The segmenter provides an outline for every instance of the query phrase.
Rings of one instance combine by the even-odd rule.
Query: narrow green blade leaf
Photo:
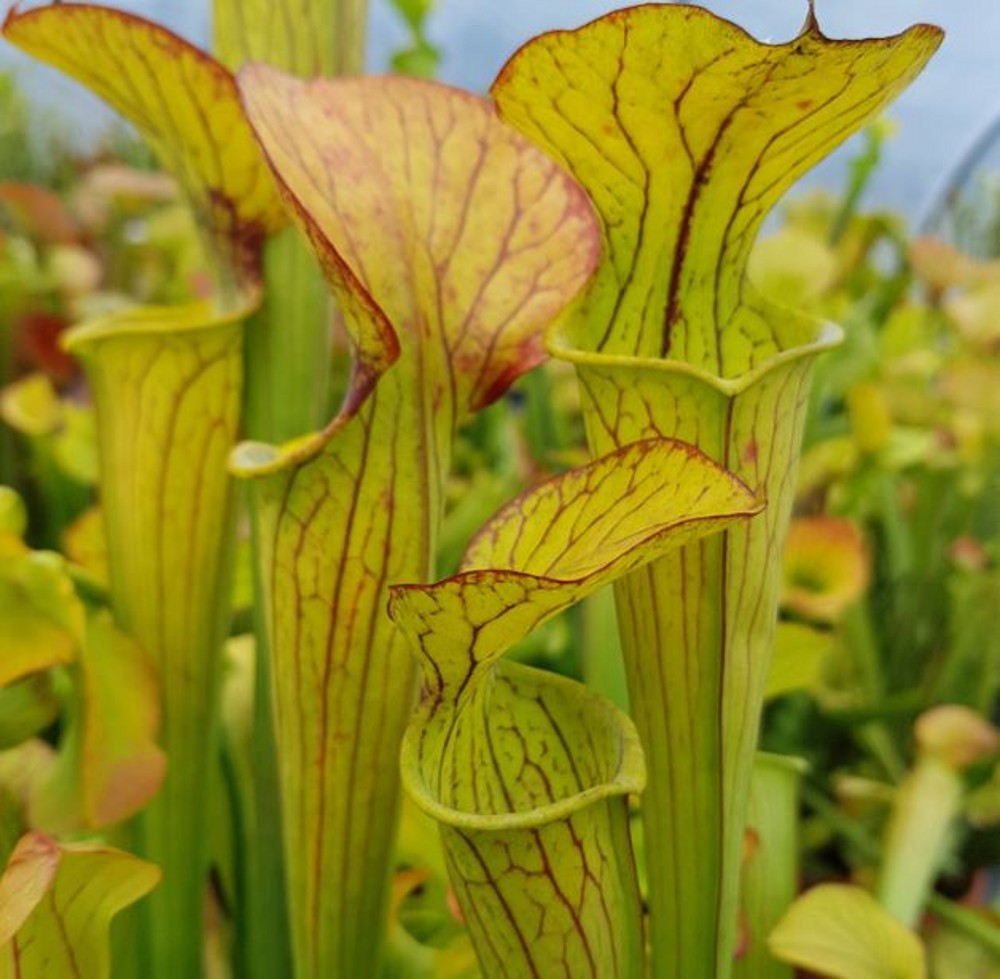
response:
[[[61,558],[54,553],[33,552],[17,538],[0,533],[0,686],[4,686],[44,669],[73,662],[84,633],[84,613]]]

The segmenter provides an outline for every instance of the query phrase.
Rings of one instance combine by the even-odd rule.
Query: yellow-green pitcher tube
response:
[[[641,747],[633,724],[606,699],[562,678],[504,663],[495,682],[483,684],[448,721],[418,715],[403,749],[404,778],[415,801],[438,821],[447,865],[484,977],[554,977],[570,974],[581,979],[643,979],[645,957],[640,897],[629,830],[629,795],[640,792],[646,779]],[[518,751],[517,742],[524,743],[548,783],[567,793],[544,805],[529,789],[529,780],[510,779],[505,787],[506,811],[474,810],[440,803],[450,790],[433,782],[438,760],[426,750],[417,758],[416,738],[426,740],[428,719],[433,727],[459,729],[461,737],[480,724],[500,755]],[[584,776],[572,789],[565,789],[565,749],[571,768]],[[545,738],[551,739],[554,750],[545,751]]]
[[[738,894],[747,798],[776,621],[781,554],[794,493],[797,462],[815,357],[839,339],[839,330],[802,321],[803,341],[733,381],[714,377],[679,362],[642,360],[580,353],[553,339],[552,352],[577,364],[588,440],[595,456],[646,437],[673,437],[689,442],[742,479],[768,503],[764,512],[745,524],[690,545],[623,579],[615,586],[632,713],[646,753],[649,779],[641,810],[645,827],[650,916],[660,929],[653,938],[654,976],[686,975],[706,979],[728,976],[736,941]]]
[[[293,954],[296,976],[375,975],[384,930],[391,856],[398,817],[398,747],[416,695],[416,672],[391,621],[384,614],[388,581],[429,578],[449,444],[423,429],[422,410],[395,372],[388,373],[359,412],[346,423],[320,455],[255,478],[252,491],[260,538],[265,606],[272,660],[272,703],[277,739]]]
[[[227,625],[233,519],[232,484],[225,464],[238,435],[242,377],[242,313],[219,313],[206,302],[194,306],[128,311],[78,327],[69,334],[66,347],[82,359],[96,408],[102,508],[108,540],[112,605],[117,622],[154,658],[160,682],[164,721],[162,741],[169,763],[162,791],[135,822],[135,842],[142,854],[164,868],[163,882],[140,910],[145,923],[139,974],[162,976],[200,975],[208,867],[207,795],[213,766],[221,647]]]
[[[401,758],[404,783],[414,802],[439,822],[450,874],[486,978],[546,979],[569,976],[591,979],[638,979],[645,975],[645,952],[626,796],[640,792],[646,779],[636,726],[606,698],[569,679],[500,660],[504,652],[548,619],[614,580],[667,553],[759,512],[761,506],[744,484],[684,443],[653,439],[635,443],[527,491],[496,514],[473,539],[455,576],[435,584],[393,587],[389,613],[406,634],[423,671],[422,702],[406,733]]]
[[[655,979],[727,979],[731,971],[745,806],[776,611],[776,576],[790,505],[812,361],[835,338],[823,328],[760,299],[746,277],[747,258],[767,215],[794,180],[879,112],[918,72],[940,42],[940,31],[922,24],[889,39],[835,41],[823,36],[811,7],[800,35],[779,44],[761,43],[734,24],[690,4],[643,4],[609,14],[574,31],[551,32],[528,43],[510,59],[490,89],[502,116],[566,165],[588,191],[602,219],[604,257],[574,324],[551,338],[550,351],[577,364],[590,449],[597,455],[638,438],[660,435],[686,440],[741,477],[768,501],[766,512],[745,526],[688,548],[633,575],[616,588],[632,710],[646,751],[649,780],[642,810],[649,877],[652,972]]]

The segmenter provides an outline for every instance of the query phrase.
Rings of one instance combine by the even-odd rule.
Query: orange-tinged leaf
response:
[[[45,896],[55,878],[59,862],[59,847],[55,841],[41,833],[30,833],[21,839],[11,856],[0,880],[0,947],[6,946],[15,936],[24,923]]]
[[[865,591],[870,575],[870,559],[865,541],[856,525],[848,519],[828,517],[794,518],[790,525],[784,553],[784,592],[782,602],[784,608],[815,622],[835,622]]]
[[[541,332],[585,282],[597,260],[598,241],[590,204],[572,180],[513,131],[498,123],[489,102],[453,89],[412,79],[376,78],[302,82],[260,64],[240,71],[239,82],[250,120],[299,220],[315,248],[344,314],[358,356],[349,404],[355,404],[404,347],[410,351],[405,370],[422,372],[429,401],[445,401],[443,412],[461,415],[490,403],[522,372],[542,359]]]
[[[239,281],[255,274],[256,251],[264,235],[282,226],[286,219],[270,175],[244,117],[232,75],[208,55],[164,28],[129,13],[89,4],[52,5],[23,13],[12,9],[2,27],[5,38],[22,49],[69,74],[95,92],[136,126],[166,167],[179,181],[190,201],[198,221],[226,268],[221,274],[235,274]]]
[[[0,882],[0,975],[7,979],[106,979],[110,974],[110,923],[117,913],[149,892],[156,884],[161,874],[155,866],[112,848],[89,845],[61,845],[41,833],[29,833],[20,840]]]
[[[915,77],[942,40],[940,29],[921,25],[893,38],[874,41],[832,41],[824,37],[812,17],[800,37],[776,46],[758,42],[736,26],[696,6],[649,4],[619,11],[575,31],[549,33],[529,43],[508,62],[491,89],[503,117],[568,165],[590,193],[604,221],[605,259],[590,294],[579,338],[582,345],[611,354],[677,358],[717,375],[734,376],[780,350],[789,327],[771,322],[759,309],[745,282],[745,268],[756,234],[774,203],[795,180],[889,103]]]
[[[30,825],[52,833],[66,833],[86,829],[99,829],[118,823],[139,811],[161,787],[167,759],[155,742],[160,726],[159,691],[152,665],[147,655],[131,639],[115,627],[107,612],[89,616],[87,636],[74,677],[73,702],[64,729],[55,766],[33,795],[29,811]]]
[[[31,238],[45,242],[67,244],[79,241],[81,232],[74,217],[55,193],[46,188],[32,184],[1,181],[0,186],[0,204],[10,211],[21,231]]]

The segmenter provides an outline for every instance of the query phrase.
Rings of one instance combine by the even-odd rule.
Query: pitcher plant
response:
[[[732,969],[747,798],[775,623],[779,569],[814,358],[837,342],[839,330],[759,297],[744,274],[749,251],[771,207],[796,178],[874,116],[916,75],[941,41],[939,29],[921,26],[884,40],[836,41],[824,37],[811,10],[801,35],[785,44],[764,44],[708,11],[685,5],[644,5],[613,13],[576,31],[548,33],[526,44],[504,67],[491,89],[501,116],[561,162],[585,186],[602,220],[603,261],[576,315],[549,334],[549,350],[577,367],[589,444],[596,456],[639,439],[658,435],[685,439],[741,477],[768,501],[763,515],[713,538],[691,544],[624,578],[616,587],[631,706],[646,754],[649,775],[642,810],[647,853],[653,976],[725,979]]]
[[[494,516],[472,540],[457,575],[433,585],[394,586],[390,611],[409,639],[423,671],[423,698],[404,740],[402,760],[405,784],[417,803],[439,822],[448,865],[485,977],[586,976],[595,979],[640,979],[646,972],[641,906],[629,834],[627,796],[642,791],[645,774],[641,748],[633,723],[606,699],[567,678],[499,659],[507,649],[551,617],[620,576],[677,547],[759,512],[761,505],[738,480],[686,445],[660,440],[636,443],[526,492]]]
[[[79,326],[68,337],[66,346],[83,360],[97,412],[102,499],[109,554],[112,604],[116,621],[154,658],[163,700],[163,742],[169,768],[161,793],[136,821],[130,845],[165,869],[162,883],[141,907],[144,922],[132,965],[150,976],[195,975],[201,969],[208,858],[207,808],[191,801],[207,798],[213,769],[221,643],[228,629],[230,568],[234,519],[232,486],[225,462],[239,435],[243,382],[243,321],[259,302],[260,250],[266,235],[287,223],[277,191],[241,109],[233,75],[208,56],[161,27],[119,11],[88,5],[72,5],[9,13],[3,29],[7,39],[86,84],[136,125],[186,194],[202,238],[213,282],[213,297],[172,308],[131,307]]]
[[[375,975],[383,931],[397,815],[399,743],[416,695],[416,674],[385,611],[389,582],[430,579],[454,432],[461,419],[497,398],[514,378],[542,358],[541,332],[584,285],[597,260],[597,225],[585,196],[559,167],[497,119],[488,101],[431,83],[396,78],[301,82],[265,66],[249,66],[239,76],[247,113],[294,214],[317,252],[355,350],[351,382],[341,411],[325,429],[278,446],[247,442],[233,456],[233,472],[251,481],[262,546],[259,556],[274,674],[273,698],[284,811],[293,950],[297,976]]]

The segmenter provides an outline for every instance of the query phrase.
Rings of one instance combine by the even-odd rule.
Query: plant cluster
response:
[[[10,227],[2,243],[0,519],[0,962],[16,976],[427,977],[790,979],[796,967],[843,979],[990,976],[1000,945],[991,917],[956,903],[996,860],[998,734],[988,722],[1000,683],[1000,643],[990,622],[1000,596],[996,392],[1000,273],[935,240],[908,242],[894,217],[856,209],[886,131],[875,122],[844,200],[800,199],[787,207],[776,233],[756,239],[779,197],[814,163],[876,118],[934,54],[941,32],[922,25],[885,40],[830,41],[811,16],[792,42],[765,45],[707,11],[686,4],[642,5],[527,42],[482,98],[417,77],[360,78],[365,2],[216,2],[215,58],[145,19],[91,4],[56,4],[7,16],[6,39],[92,88],[137,127],[165,172],[91,167],[61,195],[23,182],[0,185]],[[394,67],[425,77],[438,65],[423,2],[397,3],[412,37]]]

